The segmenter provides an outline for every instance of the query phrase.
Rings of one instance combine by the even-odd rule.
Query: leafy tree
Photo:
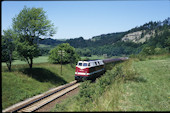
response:
[[[51,36],[55,33],[54,26],[48,19],[47,21],[47,16],[44,14],[47,12],[43,11],[43,8],[28,8],[25,6],[21,12],[20,10],[20,12],[17,16],[13,18],[13,28],[17,34],[18,35],[17,40],[17,51],[19,55],[22,60],[26,60],[30,67],[31,68],[32,68],[33,60],[33,58],[38,56],[39,54],[38,42],[39,40],[37,39],[47,36]]]
[[[80,48],[76,48],[76,52],[81,56],[91,57],[91,50],[88,48],[82,48],[84,49]]]
[[[168,53],[166,49],[164,48],[158,48],[158,47],[154,49],[155,53],[153,54],[157,54],[156,55]]]
[[[50,56],[49,54],[49,61],[53,63],[60,63],[61,61],[61,56],[59,52],[59,51],[63,50],[61,51],[64,51],[64,55],[62,57],[62,62],[65,63],[76,63],[80,58],[76,52],[75,53],[75,48],[69,45],[71,44],[68,43],[62,43],[64,44],[60,44],[53,49],[49,52]]]
[[[91,57],[91,53],[90,49],[86,48],[85,48],[83,52],[84,56],[89,57]]]
[[[2,49],[1,54],[1,60],[2,62],[6,62],[7,66],[9,71],[11,71],[11,66],[13,58],[13,53],[15,49],[15,45],[14,40],[16,36],[12,30],[13,29],[9,29],[7,30],[3,30],[4,35],[2,36],[1,49]]]
[[[153,55],[155,52],[155,48],[152,46],[147,46],[149,47],[144,47],[140,53],[140,54],[145,55]]]
[[[165,44],[167,48],[169,51],[170,54],[170,36],[167,36],[167,41],[166,39]]]

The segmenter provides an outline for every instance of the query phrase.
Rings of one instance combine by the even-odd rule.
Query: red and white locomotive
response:
[[[85,80],[94,79],[99,76],[105,72],[104,64],[103,60],[92,60],[88,61],[78,61],[77,66],[76,64],[75,76],[75,80]]]

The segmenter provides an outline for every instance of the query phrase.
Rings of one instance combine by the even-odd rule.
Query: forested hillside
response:
[[[80,37],[72,39],[68,39],[64,41],[57,40],[48,38],[49,39],[41,39],[39,43],[42,44],[55,46],[61,43],[68,43],[72,46],[75,47],[77,52],[82,56],[96,55],[100,55],[107,54],[108,56],[123,55],[137,54],[142,51],[143,48],[148,46],[152,46],[153,50],[155,48],[162,48],[168,50],[169,50],[170,42],[170,18],[168,18],[163,21],[153,22],[151,21],[142,25],[138,27],[133,28],[128,31],[124,32],[120,32],[104,34],[92,37],[91,39],[86,40],[82,37]],[[46,53],[46,55],[48,51],[47,49]]]

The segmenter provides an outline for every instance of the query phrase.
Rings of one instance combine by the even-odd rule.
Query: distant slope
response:
[[[40,44],[51,45],[57,45],[61,43],[68,43],[72,46],[76,48],[93,47],[101,46],[111,44],[117,43],[115,42],[120,41],[131,41],[137,43],[142,42],[142,43],[144,42],[152,36],[156,35],[155,34],[155,30],[157,29],[158,30],[163,26],[165,25],[170,26],[170,18],[168,18],[161,22],[160,21],[156,22],[153,22],[151,21],[140,26],[141,27],[136,27],[129,30],[130,31],[122,32],[112,33],[104,34],[92,37],[91,39],[86,40],[82,37],[80,37],[72,39],[66,39],[60,40],[48,38],[46,39],[42,39],[40,40]]]
[[[59,44],[64,42],[59,40],[49,38],[43,39],[40,38],[39,44],[40,43],[41,44],[54,46]]]
[[[128,31],[126,35],[122,38],[122,41],[131,41],[136,43],[140,43],[140,42],[144,43],[145,41],[150,39],[151,37],[155,37],[155,33],[156,31],[159,35],[163,30],[166,30],[163,28],[168,28],[169,30],[168,26],[170,26],[170,18],[168,18],[163,21],[162,22],[158,21],[159,22],[155,22],[149,21],[151,22],[146,23],[143,25],[139,27],[136,27]]]
[[[168,34],[169,36],[170,24],[170,18],[168,18],[161,22],[160,21],[156,22],[153,22],[151,21],[142,25],[138,27],[133,28],[127,31],[123,32],[112,33],[104,34],[92,37],[91,39],[86,40],[82,37],[80,37],[72,39],[63,40],[49,39],[51,38],[46,39],[42,39],[40,42],[40,44],[51,45],[56,46],[59,44],[64,43],[68,43],[72,46],[76,48],[82,48],[80,49],[88,48],[90,51],[91,49],[91,54],[96,55],[100,55],[107,54],[112,56],[115,55],[126,55],[134,53],[139,53],[145,45],[146,43],[150,43],[154,42],[157,47],[166,47],[161,45],[162,44],[165,42],[160,41],[162,37],[164,41],[168,40],[165,38]],[[163,33],[166,31],[168,31],[167,33]],[[155,38],[156,37],[154,40],[151,38]],[[158,41],[157,39],[159,39],[159,41]]]
[[[147,40],[150,39],[151,36],[155,36],[154,33],[155,35],[155,30],[151,31],[148,33],[146,33],[146,30],[141,30],[143,31],[138,31],[131,33],[126,34],[122,39],[122,41],[126,41],[124,42],[129,41],[131,41],[135,43],[143,43]]]

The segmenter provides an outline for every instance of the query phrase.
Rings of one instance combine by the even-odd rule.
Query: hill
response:
[[[154,38],[159,36],[163,38],[167,37],[164,35],[165,37],[162,36],[164,32],[170,32],[170,18],[168,18],[161,22],[159,21],[157,22],[153,22],[151,21],[142,25],[138,27],[136,27],[124,32],[120,32],[104,34],[92,37],[91,39],[86,40],[82,37],[80,37],[72,39],[63,40],[49,39],[51,38],[40,40],[40,44],[51,45],[54,47],[55,46],[61,43],[68,43],[72,46],[76,48],[81,48],[82,50],[89,49],[91,54],[96,55],[101,55],[106,54],[111,56],[116,55],[126,55],[139,53],[142,49],[145,46],[149,43],[156,40]]]
[[[63,41],[49,38],[44,39],[38,38],[40,39],[39,42],[41,44],[48,45],[55,46],[61,43],[63,43]]]

